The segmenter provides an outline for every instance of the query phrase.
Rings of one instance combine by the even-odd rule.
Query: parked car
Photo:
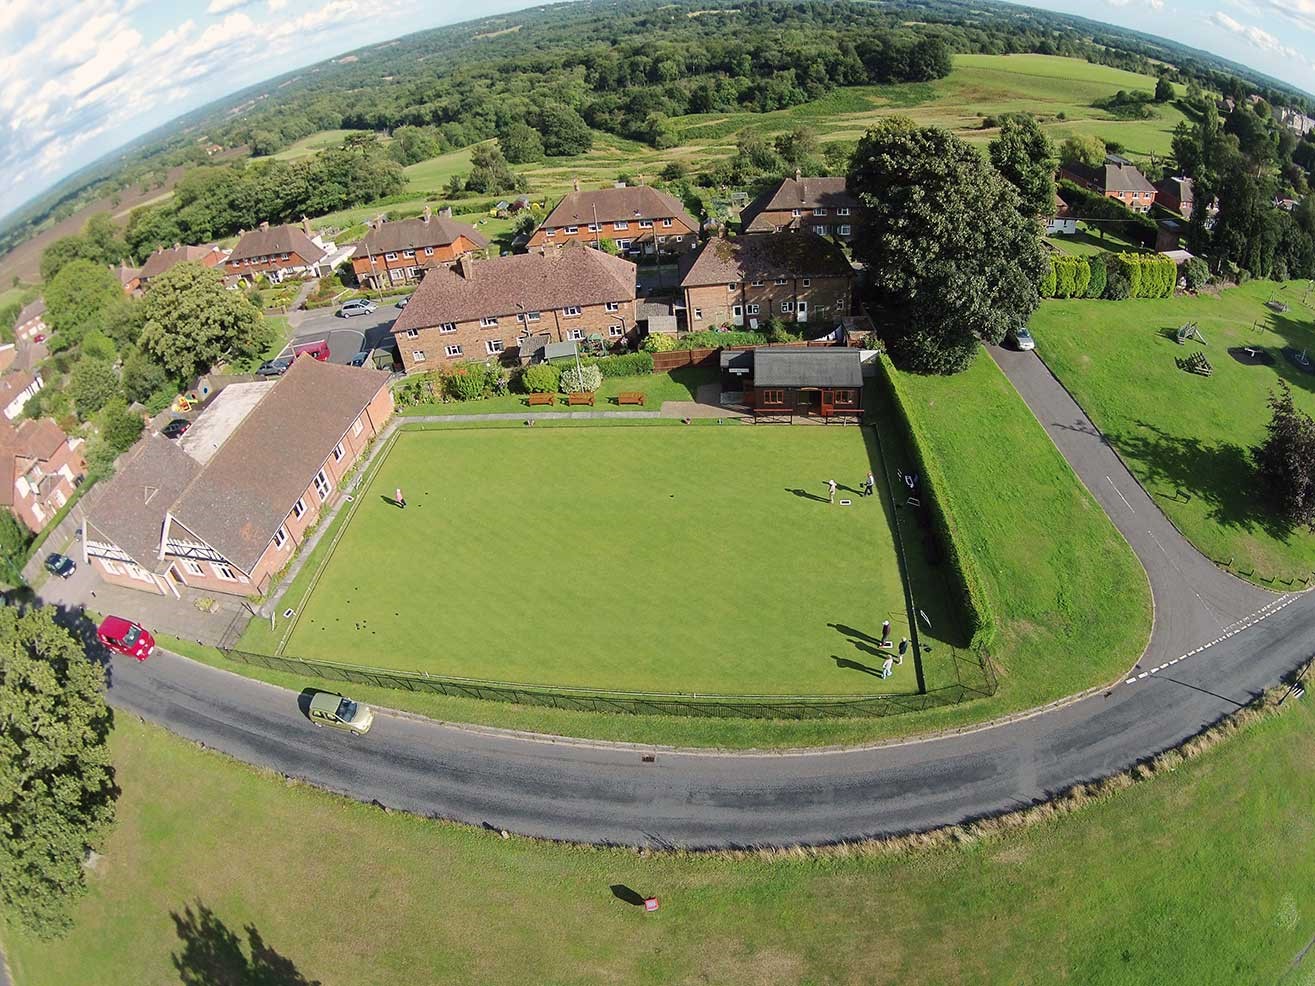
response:
[[[377,306],[368,299],[353,299],[344,303],[337,313],[340,317],[349,318],[354,316],[371,314],[377,310]]]
[[[324,362],[328,361],[330,356],[330,348],[326,339],[321,339],[302,343],[295,343],[292,348],[292,358],[295,359],[304,356],[309,356],[319,361]]]
[[[152,654],[155,648],[155,641],[152,635],[141,626],[127,619],[115,616],[107,616],[98,627],[97,635],[100,642],[111,651],[134,658],[139,662],[144,661]]]
[[[396,308],[401,309],[406,308],[411,296],[408,295],[403,297],[396,302]]]
[[[279,376],[286,372],[291,365],[292,359],[288,357],[280,357],[273,360],[268,361],[263,364],[257,369],[256,373],[261,376]]]
[[[178,439],[190,429],[191,422],[186,419],[179,418],[171,421],[161,429],[161,434],[168,439]]]
[[[1008,334],[1008,340],[1018,351],[1030,351],[1035,349],[1035,342],[1029,331],[1026,327],[1020,326],[1010,330]]]
[[[67,556],[57,553],[52,553],[46,557],[44,566],[49,573],[60,578],[67,579],[73,575],[76,570],[76,563]]]
[[[311,721],[318,727],[326,725],[346,730],[355,735],[362,735],[370,730],[374,716],[372,710],[366,705],[334,693],[326,692],[319,692],[312,698],[308,714]]]
[[[38,334],[33,337],[33,344],[39,344],[45,342],[47,337],[45,334]]]
[[[356,353],[349,362],[351,366],[358,367],[364,366],[370,357],[370,352],[367,350]]]

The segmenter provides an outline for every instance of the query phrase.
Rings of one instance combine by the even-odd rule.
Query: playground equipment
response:
[[[1199,352],[1194,352],[1185,358],[1177,358],[1176,363],[1181,369],[1207,377],[1212,376],[1213,368],[1203,353]]]
[[[1203,344],[1207,344],[1199,328],[1195,322],[1188,322],[1181,326],[1176,333],[1176,340],[1179,344],[1183,344],[1191,339],[1195,339]]]

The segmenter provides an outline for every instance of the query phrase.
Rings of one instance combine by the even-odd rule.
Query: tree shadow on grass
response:
[[[1289,315],[1278,314],[1266,309],[1263,320],[1267,321],[1269,329],[1283,338],[1287,346],[1298,352],[1306,352],[1315,361],[1315,325],[1301,321]],[[1305,372],[1281,357],[1271,366],[1277,375],[1296,390],[1315,393],[1315,374]]]
[[[307,980],[291,961],[266,944],[258,930],[249,924],[243,929],[247,939],[246,952],[238,935],[202,903],[197,902],[195,908],[188,904],[182,913],[170,912],[183,947],[171,957],[183,986],[321,986],[318,980]]]
[[[1139,431],[1112,436],[1112,442],[1122,455],[1140,464],[1140,480],[1151,495],[1160,501],[1199,501],[1206,506],[1208,519],[1220,526],[1249,533],[1260,531],[1281,541],[1293,533],[1293,526],[1273,510],[1258,482],[1250,451],[1235,443],[1226,441],[1209,442],[1170,434],[1153,424],[1140,420],[1135,423]]]

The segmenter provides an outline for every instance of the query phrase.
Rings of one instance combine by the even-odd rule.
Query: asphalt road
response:
[[[1041,421],[1132,545],[1150,574],[1157,609],[1151,647],[1127,680],[1084,700],[1026,718],[961,735],[855,750],[757,754],[660,750],[547,739],[449,726],[409,716],[380,713],[369,736],[358,738],[310,725],[299,707],[306,697],[164,653],[141,665],[121,661],[111,667],[109,700],[121,712],[139,713],[183,736],[336,792],[403,810],[557,840],[690,848],[827,843],[936,827],[1031,804],[1078,782],[1100,778],[1176,744],[1246,702],[1304,662],[1315,649],[1315,594],[1282,597],[1261,592],[1221,573],[1180,538],[1118,462],[1080,410],[1034,356],[994,353]]]
[[[401,311],[389,302],[369,315],[343,318],[336,315],[337,308],[318,309],[308,314],[298,323],[289,346],[324,339],[329,341],[331,362],[347,364],[357,352],[377,347],[389,341],[391,326]]]

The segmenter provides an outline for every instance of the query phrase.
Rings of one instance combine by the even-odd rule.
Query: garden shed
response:
[[[740,393],[742,401],[757,415],[854,418],[862,414],[863,380],[860,352],[856,349],[836,347],[795,347],[784,346],[750,349],[722,349],[720,356],[722,393]]]

